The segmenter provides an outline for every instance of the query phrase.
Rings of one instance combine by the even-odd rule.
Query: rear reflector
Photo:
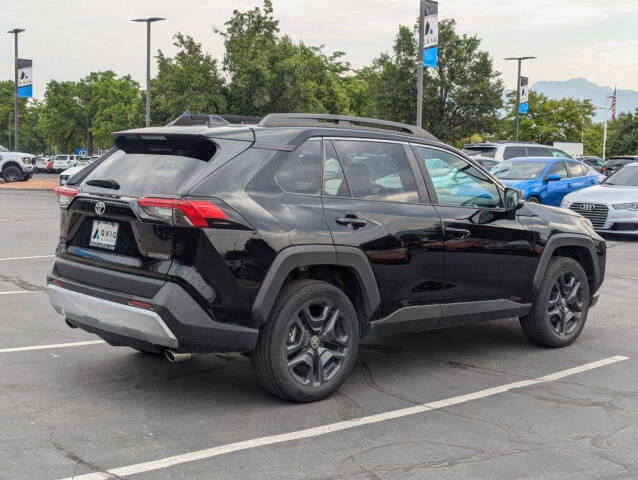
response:
[[[55,192],[58,198],[60,208],[66,208],[71,202],[75,196],[79,194],[79,189],[77,188],[65,186],[59,186],[55,188]]]
[[[182,226],[205,227],[209,226],[208,220],[228,220],[226,213],[219,207],[207,201],[201,200],[186,200],[166,198],[145,197],[138,200],[139,205],[145,209],[149,215],[162,219],[172,224]]]
[[[129,303],[131,306],[150,310],[154,309],[151,303],[135,300],[130,300]]]

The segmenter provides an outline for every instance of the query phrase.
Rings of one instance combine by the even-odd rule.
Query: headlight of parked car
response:
[[[616,204],[612,205],[614,209],[623,210],[631,210],[638,211],[638,203],[633,202],[635,203],[630,203]]]
[[[561,208],[569,209],[570,206],[572,202],[564,198],[561,203]]]

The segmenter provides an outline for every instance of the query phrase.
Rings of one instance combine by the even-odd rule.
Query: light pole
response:
[[[15,84],[14,86],[15,90],[14,95],[14,145],[13,147],[14,151],[18,151],[18,126],[19,122],[18,105],[18,35],[26,29],[16,28],[6,33],[14,35],[15,52],[14,69],[14,80]]]
[[[131,21],[138,22],[145,22],[147,26],[147,56],[146,63],[147,61],[146,78],[146,126],[149,127],[150,125],[150,73],[151,51],[151,23],[159,21],[166,20],[165,18],[155,17],[152,17],[144,19],[134,19]]]
[[[417,115],[416,126],[421,128],[423,125],[422,121],[423,105],[423,86],[424,68],[423,61],[424,39],[425,35],[424,28],[424,18],[426,14],[426,5],[424,0],[420,0],[419,27],[418,60],[417,85]]]
[[[515,127],[515,140],[518,141],[519,139],[519,124],[520,92],[521,70],[521,65],[523,60],[534,59],[538,57],[532,56],[526,56],[522,57],[508,57],[504,60],[516,60],[518,63],[517,86],[516,114]]]

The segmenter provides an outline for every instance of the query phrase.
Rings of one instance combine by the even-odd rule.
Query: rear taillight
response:
[[[228,216],[221,208],[208,201],[202,200],[186,200],[166,198],[145,197],[138,200],[139,205],[150,215],[177,226],[208,227],[210,223],[223,225],[230,224]]]
[[[55,192],[57,196],[60,208],[64,209],[67,208],[75,196],[79,194],[79,189],[77,188],[65,186],[59,186],[55,188]]]
[[[606,166],[602,166],[601,171],[604,172],[608,169],[607,168]]]

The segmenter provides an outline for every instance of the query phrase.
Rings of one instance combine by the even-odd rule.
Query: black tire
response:
[[[534,196],[530,196],[526,201],[530,203],[535,203],[540,204],[542,203],[538,197]]]
[[[259,382],[271,393],[282,398],[298,402],[312,402],[320,400],[334,393],[341,385],[353,368],[358,351],[360,332],[356,311],[349,299],[340,289],[329,283],[313,280],[298,280],[286,285],[279,294],[268,321],[262,326],[256,348],[252,359]]]
[[[528,316],[520,318],[520,324],[525,335],[532,341],[542,346],[556,348],[567,346],[573,342],[580,334],[586,322],[590,300],[588,278],[582,266],[572,258],[564,257],[555,257],[550,260],[539,290],[537,297],[534,301],[532,310]]]
[[[19,182],[23,179],[23,173],[21,169],[15,166],[11,165],[5,168],[4,168],[2,173],[4,181],[8,183]]]

